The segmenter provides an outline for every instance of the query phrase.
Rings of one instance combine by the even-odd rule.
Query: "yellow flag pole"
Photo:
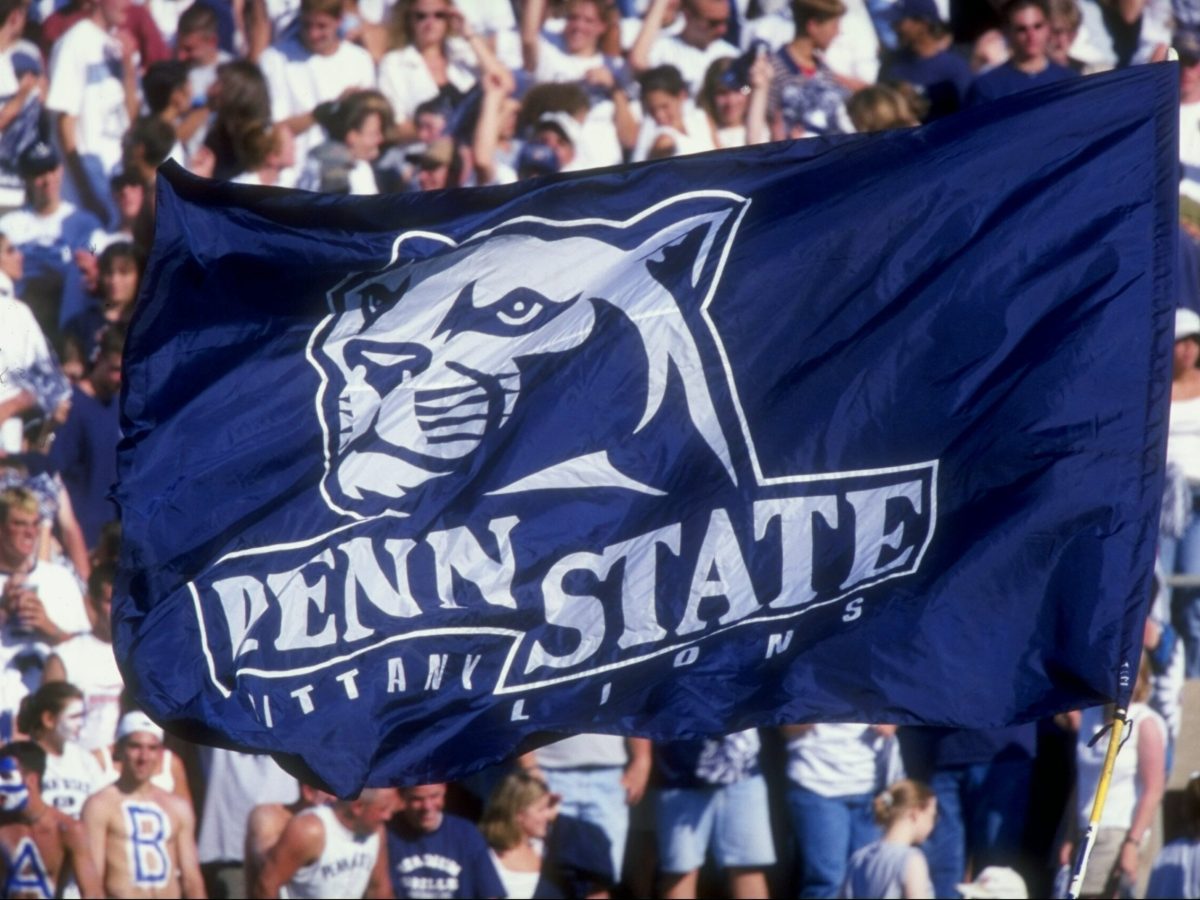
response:
[[[1118,751],[1122,742],[1127,720],[1127,709],[1119,708],[1114,711],[1113,722],[1110,730],[1108,747],[1091,812],[1086,833],[1078,850],[1067,896],[1073,900],[1079,898],[1088,862],[1098,831]]]

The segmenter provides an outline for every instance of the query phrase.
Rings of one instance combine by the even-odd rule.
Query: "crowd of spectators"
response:
[[[0,0],[0,742],[26,737],[46,755],[39,788],[48,806],[79,819],[90,794],[123,777],[172,796],[177,886],[196,894],[195,852],[213,897],[302,890],[396,892],[400,896],[673,896],[1016,896],[1025,888],[1046,893],[1068,868],[1094,795],[1111,709],[1085,710],[1049,721],[987,732],[820,723],[666,744],[579,734],[458,784],[413,786],[342,802],[295,782],[266,758],[166,741],[149,720],[132,719],[112,654],[109,612],[120,533],[109,491],[116,478],[122,350],[153,231],[155,169],[168,158],[201,177],[355,195],[468,187],[785,139],[913,127],[1020,90],[1179,54],[1181,195],[1200,202],[1200,0],[650,0]],[[1187,586],[1155,596],[1128,737],[1111,793],[1084,895],[1128,897],[1175,756],[1183,671],[1200,676],[1200,600]],[[1174,502],[1164,517],[1163,571],[1200,572],[1200,473],[1200,411],[1190,435],[1190,401],[1200,405],[1200,317],[1184,310],[1177,321],[1172,416]],[[310,844],[337,845],[381,834],[369,880],[310,885]],[[1194,832],[1155,873],[1157,896],[1200,896],[1200,848]],[[1185,306],[1200,304],[1197,254],[1186,230],[1180,240]],[[24,750],[0,754],[0,781],[33,765]],[[1193,832],[1200,826],[1200,781],[1188,787]],[[198,815],[198,849],[187,850],[189,809]]]

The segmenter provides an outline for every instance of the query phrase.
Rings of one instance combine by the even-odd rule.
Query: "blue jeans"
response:
[[[844,881],[848,859],[854,851],[880,838],[880,831],[873,818],[871,794],[826,797],[789,782],[787,793],[787,804],[800,865],[799,897],[830,898],[837,896]]]
[[[551,791],[563,797],[561,809],[564,814],[593,824],[600,828],[609,839],[613,866],[613,881],[618,884],[622,878],[622,869],[629,824],[629,808],[626,802],[626,793],[621,781],[624,771],[623,767],[605,767],[574,769],[559,769],[546,767],[542,772]]]
[[[968,859],[972,859],[972,870],[977,873],[991,864],[1012,866],[1019,858],[1029,801],[1032,760],[1025,758],[947,768],[934,772],[930,784],[938,800],[938,816],[935,828],[923,847],[930,866],[935,895],[939,898],[955,898],[959,896],[956,885],[963,881]]]
[[[1186,677],[1191,678],[1200,678],[1200,590],[1193,588],[1171,589],[1171,608],[1172,624],[1184,644]],[[1162,570],[1168,575],[1177,574],[1200,574],[1200,516],[1192,516],[1180,538],[1160,537],[1159,553]]]

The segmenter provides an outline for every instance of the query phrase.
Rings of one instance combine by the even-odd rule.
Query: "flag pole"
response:
[[[1078,850],[1072,875],[1067,894],[1068,898],[1075,900],[1079,897],[1088,862],[1096,837],[1115,763],[1127,722],[1127,709],[1117,708],[1114,712],[1112,725],[1109,731],[1109,741],[1105,758],[1090,816],[1087,830]]]

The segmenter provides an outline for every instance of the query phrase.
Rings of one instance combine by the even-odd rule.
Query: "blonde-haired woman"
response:
[[[851,857],[840,896],[844,898],[879,897],[930,898],[934,896],[928,863],[919,847],[933,831],[937,813],[937,799],[931,788],[921,782],[905,779],[894,783],[876,796],[874,802],[875,819],[883,829],[883,838],[856,851]]]
[[[493,791],[481,818],[479,826],[490,849],[491,857],[509,898],[533,898],[542,875],[544,845],[550,826],[556,816],[558,800],[539,776],[519,770],[506,776]]]
[[[486,71],[501,79],[509,92],[516,86],[512,75],[449,0],[399,0],[392,10],[389,28],[389,50],[379,62],[379,88],[394,110],[396,125],[396,139],[403,143],[416,140],[416,129],[413,121],[417,107],[427,101],[443,96],[449,107],[456,106]]]

